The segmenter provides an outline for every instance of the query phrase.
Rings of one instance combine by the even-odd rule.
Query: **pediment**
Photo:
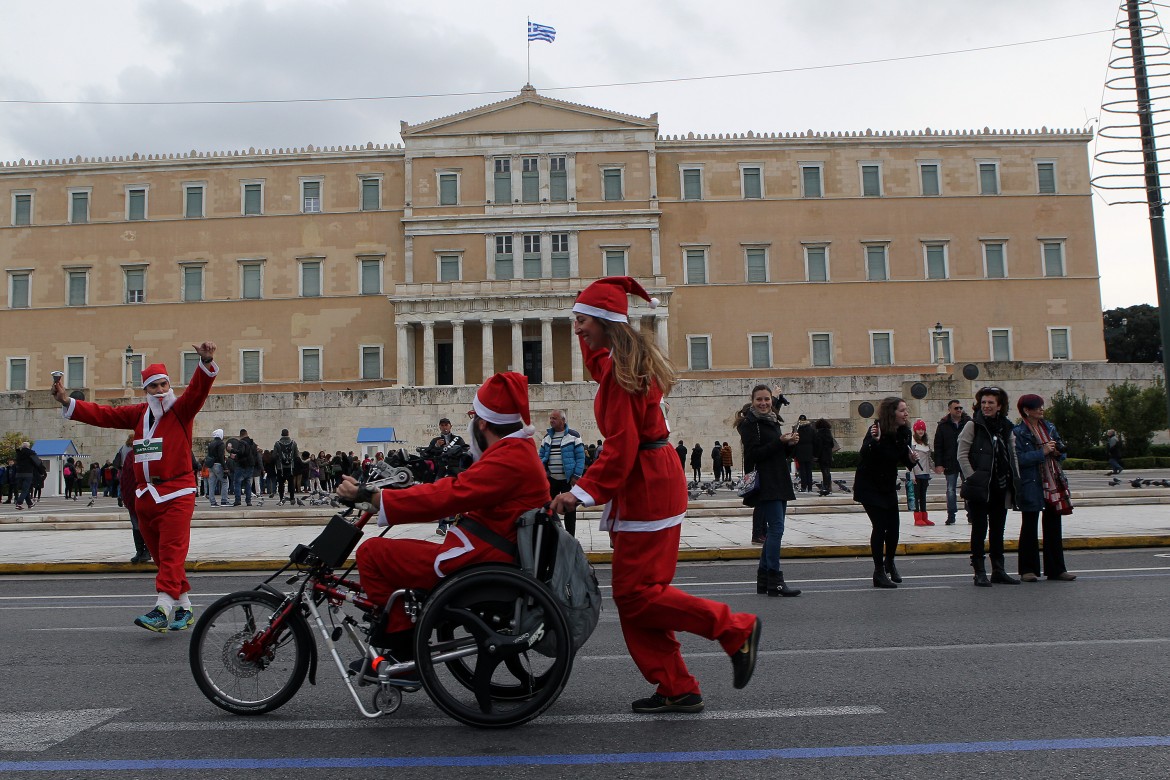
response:
[[[402,138],[454,135],[595,130],[658,130],[657,113],[645,118],[572,103],[542,96],[529,86],[517,96],[506,100],[414,125],[403,122],[401,128]]]

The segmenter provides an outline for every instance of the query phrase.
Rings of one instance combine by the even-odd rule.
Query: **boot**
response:
[[[756,589],[756,593],[762,595],[768,592],[768,576],[766,570],[757,570]]]
[[[144,563],[151,561],[151,557],[147,549],[143,538],[140,532],[136,529],[132,529],[136,553],[134,557],[129,562],[133,564]]]
[[[991,587],[991,583],[987,577],[983,555],[976,556],[972,555],[971,561],[974,572],[974,585],[978,587]]]
[[[893,561],[892,560],[885,563],[885,570],[889,578],[892,582],[897,584],[902,582],[902,578],[899,573]]]
[[[888,576],[883,566],[879,565],[875,567],[873,578],[873,587],[878,588],[894,589],[898,587]]]
[[[925,526],[933,526],[936,524],[928,518],[928,512],[924,510],[921,513],[923,524]]]
[[[1018,585],[1022,581],[1013,577],[1007,573],[1004,569],[993,566],[992,575],[991,573],[990,581],[997,584]]]
[[[913,513],[914,517],[914,526],[924,526],[929,525],[925,518],[925,512],[916,511]]]
[[[789,587],[785,583],[782,571],[767,572],[767,595],[774,596],[794,597],[800,595],[801,590]]]

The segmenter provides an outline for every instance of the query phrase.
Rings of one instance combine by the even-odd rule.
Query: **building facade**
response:
[[[493,370],[523,370],[533,382],[575,382],[588,378],[569,328],[575,293],[601,275],[634,275],[663,302],[657,309],[635,305],[631,319],[666,348],[685,379],[898,372],[958,362],[1105,360],[1085,131],[818,133],[661,137],[656,116],[637,117],[547,98],[527,87],[511,99],[401,129],[402,145],[8,163],[0,169],[0,264],[6,278],[0,293],[0,390],[47,389],[51,370],[64,371],[67,384],[105,397],[123,394],[143,364],[164,361],[182,385],[198,360],[190,344],[209,338],[220,346],[220,393],[476,384]]]

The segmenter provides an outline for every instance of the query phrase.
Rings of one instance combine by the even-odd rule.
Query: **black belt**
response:
[[[660,440],[639,443],[639,450],[651,450],[669,446],[669,439],[664,439]]]
[[[478,538],[515,559],[518,555],[517,545],[483,525],[465,516],[460,516],[457,522],[459,528],[469,531]]]

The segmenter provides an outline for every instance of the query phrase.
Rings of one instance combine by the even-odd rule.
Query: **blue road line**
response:
[[[1128,737],[889,745],[850,746],[747,750],[617,753],[605,754],[502,756],[441,756],[406,758],[385,757],[363,758],[277,758],[231,759],[51,761],[0,761],[0,772],[137,771],[162,770],[230,770],[475,767],[630,764],[813,759],[1024,752],[1033,751],[1127,749],[1170,746],[1170,736],[1134,736]]]

